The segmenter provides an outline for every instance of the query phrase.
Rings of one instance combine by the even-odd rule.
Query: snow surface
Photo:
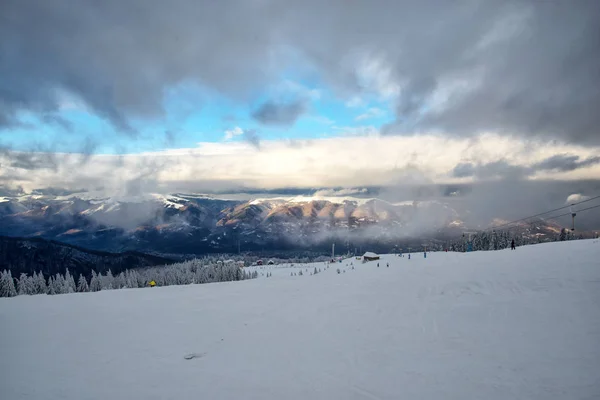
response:
[[[261,277],[250,281],[49,296],[22,296],[0,300],[0,386],[2,399],[448,399],[600,399],[600,241],[590,240],[537,245],[494,252],[413,254],[412,258],[383,255],[380,264],[349,259],[337,264],[284,265],[247,268],[259,271]],[[323,272],[311,276],[315,267]],[[289,276],[302,270],[303,276]]]

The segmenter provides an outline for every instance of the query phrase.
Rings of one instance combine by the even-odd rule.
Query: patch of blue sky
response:
[[[225,138],[225,131],[238,127],[244,130],[255,130],[263,140],[300,139],[314,139],[365,132],[364,127],[379,127],[392,121],[394,115],[391,102],[372,98],[349,106],[348,100],[336,96],[317,82],[299,81],[283,78],[283,85],[255,94],[253,102],[236,101],[194,85],[182,84],[167,91],[163,100],[163,114],[150,119],[129,119],[137,134],[121,133],[105,119],[90,112],[83,107],[74,107],[61,110],[58,115],[72,126],[70,130],[56,123],[45,123],[32,113],[23,113],[19,117],[24,126],[7,128],[2,131],[0,145],[7,145],[16,150],[35,151],[79,152],[86,146],[92,145],[96,153],[109,154],[136,153],[158,151],[170,148],[194,148],[201,142],[222,142]],[[252,118],[252,112],[279,91],[287,96],[295,90],[307,100],[307,109],[293,124],[286,126],[261,124]],[[244,140],[238,136],[232,140]]]

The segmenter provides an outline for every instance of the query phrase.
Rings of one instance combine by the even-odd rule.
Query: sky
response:
[[[223,2],[180,0],[79,1],[5,0],[0,3],[0,188],[28,191],[47,187],[75,190],[106,189],[115,192],[176,191],[199,192],[289,188],[337,188],[342,191],[374,186],[552,181],[585,182],[600,178],[600,73],[600,3],[594,0],[558,1],[433,0],[419,1],[346,1],[232,0]]]

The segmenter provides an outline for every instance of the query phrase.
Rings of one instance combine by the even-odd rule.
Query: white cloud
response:
[[[236,126],[235,128],[228,130],[225,131],[224,141],[225,140],[230,140],[237,136],[243,135],[244,132],[242,128]]]
[[[269,91],[270,95],[275,98],[284,99],[304,99],[314,101],[321,99],[321,90],[314,88],[310,88],[297,82],[290,80],[285,80],[273,86]]]
[[[355,118],[355,121],[360,121],[370,119],[378,118],[382,117],[386,114],[384,110],[374,107],[368,109],[365,113],[361,114]]]
[[[400,93],[401,85],[394,73],[394,70],[391,63],[387,62],[384,57],[378,57],[368,54],[361,54],[358,58],[355,71],[358,83],[366,93],[374,93],[379,96],[380,100],[387,101],[397,99]]]
[[[345,103],[346,107],[351,108],[360,108],[366,106],[366,101],[360,97],[358,96],[354,96],[351,98]]]
[[[345,196],[368,193],[366,188],[347,188],[345,189],[341,189],[337,190],[333,189],[327,189],[316,191],[314,194],[315,197],[319,197],[340,196]]]
[[[335,126],[335,125],[331,128],[337,132],[337,134],[345,136],[379,136],[379,131],[376,127],[372,126]]]
[[[312,116],[307,118],[312,120],[321,124],[327,125],[331,125],[335,123],[335,121],[331,119],[324,116]]]
[[[270,189],[281,187],[336,187],[355,188],[403,183],[456,183],[472,181],[472,177],[454,177],[449,173],[460,163],[468,162],[485,164],[502,160],[514,166],[528,166],[541,161],[554,154],[576,154],[583,158],[600,155],[600,148],[557,144],[546,141],[528,141],[485,133],[477,139],[451,138],[429,133],[414,136],[351,135],[320,139],[288,141],[284,140],[261,141],[261,152],[242,141],[199,143],[197,148],[173,149],[157,152],[121,156],[105,155],[93,155],[82,165],[79,155],[57,154],[51,167],[43,166],[28,170],[11,163],[12,152],[0,154],[0,181],[9,182],[14,186],[21,185],[27,190],[46,187],[85,188],[102,186],[119,190],[130,180],[143,178],[149,182],[147,187],[189,190],[190,186],[198,190],[204,182],[206,190],[217,187],[224,188],[232,185]],[[546,171],[526,179],[596,179],[600,174],[600,163],[585,168],[562,172]],[[231,130],[236,137],[242,128]]]

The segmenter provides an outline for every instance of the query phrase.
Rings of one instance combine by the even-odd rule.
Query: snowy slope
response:
[[[353,259],[335,265],[277,266],[254,267],[262,273],[274,273],[272,277],[232,283],[110,291],[94,293],[0,299],[0,385],[3,399],[487,399],[600,399],[600,243],[597,239],[522,247],[514,251],[450,253],[413,254],[412,259],[384,255],[380,261],[363,264]],[[289,276],[293,272],[314,270],[315,266],[323,271],[317,275]],[[196,357],[188,360],[183,357],[193,353]]]

